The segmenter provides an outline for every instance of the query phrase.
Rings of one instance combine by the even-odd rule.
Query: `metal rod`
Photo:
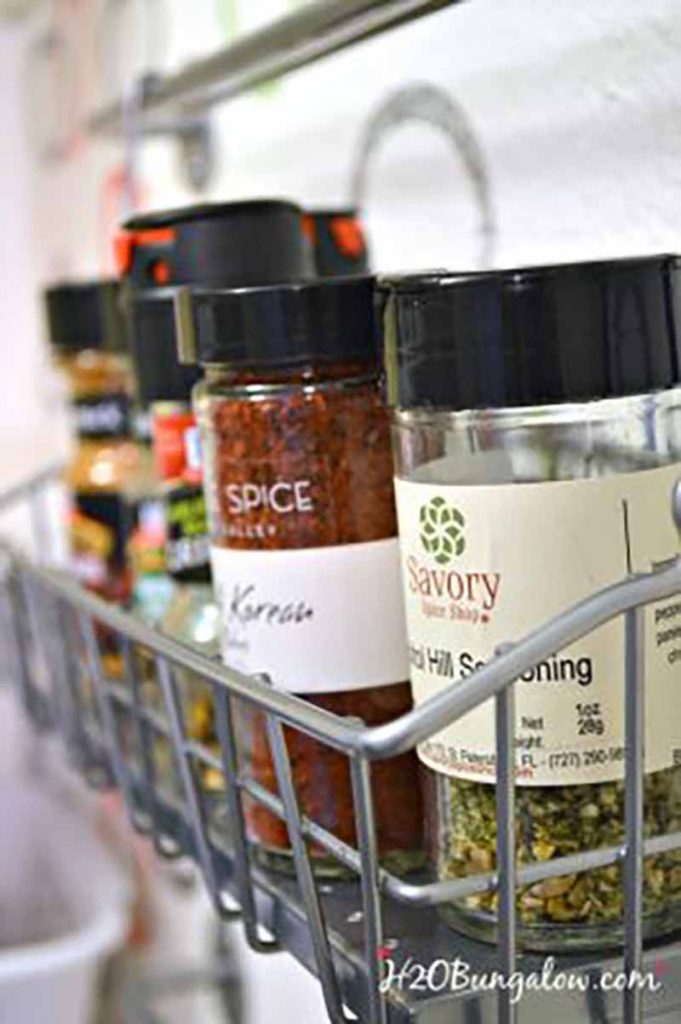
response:
[[[190,669],[205,680],[227,686],[231,693],[262,710],[273,711],[281,721],[290,724],[326,744],[347,753],[362,753],[373,759],[388,758],[408,750],[484,701],[497,695],[504,687],[543,660],[635,606],[655,603],[681,592],[681,558],[657,572],[625,580],[577,604],[518,642],[512,650],[498,657],[465,680],[431,698],[413,710],[386,725],[368,728],[334,715],[242,673],[207,659],[191,649],[148,627],[131,616],[89,593],[56,572],[31,566],[25,559],[13,554],[16,563],[70,603],[94,615],[99,621],[169,659],[172,663]]]
[[[181,113],[230,99],[248,90],[382,32],[453,4],[458,0],[318,0],[260,30],[246,36],[210,57],[194,62],[177,73],[155,83],[140,100],[140,112],[150,121],[150,115],[163,115],[178,108]],[[123,119],[123,104],[116,103],[93,116],[89,130],[96,132],[120,131]],[[158,126],[151,120],[152,131]]]
[[[515,699],[514,684],[508,687],[496,697],[496,772],[497,862],[499,878],[498,935],[500,969],[503,977],[509,980],[516,970],[516,860],[515,823]],[[498,994],[498,1024],[515,1024],[516,1010],[510,986],[506,984]]]
[[[486,700],[495,696],[506,686],[542,661],[634,607],[646,605],[674,596],[681,591],[681,558],[677,558],[671,565],[652,573],[627,579],[597,593],[563,612],[522,639],[509,650],[497,657],[467,678],[444,690],[393,722],[366,731],[358,737],[358,747],[370,757],[385,758],[405,752],[431,736],[444,726],[460,718]]]
[[[642,992],[637,981],[641,974],[643,954],[644,795],[645,735],[645,611],[639,608],[627,612],[625,622],[626,655],[625,670],[625,823],[624,891],[625,929],[624,963],[625,975],[633,981],[625,989],[623,996],[624,1024],[641,1024],[643,1003]]]
[[[165,706],[168,716],[173,742],[173,748],[178,760],[178,766],[186,800],[195,848],[196,857],[202,872],[216,911],[223,917],[227,913],[221,895],[221,888],[214,856],[208,838],[204,812],[197,779],[185,747],[186,733],[174,671],[162,656],[157,656],[155,660]]]
[[[498,886],[498,874],[491,872],[468,876],[464,878],[419,885],[407,882],[381,869],[379,876],[382,891],[400,902],[416,907],[429,907],[478,893],[495,890]],[[621,862],[624,857],[624,845],[600,848],[546,861],[535,862],[517,867],[517,885],[530,885],[555,877],[593,870]],[[306,817],[301,816],[301,829],[305,837],[322,846],[346,867],[359,875],[362,869],[358,851]],[[250,778],[239,778],[239,787],[281,820],[286,820],[286,813],[281,799]],[[681,849],[681,831],[645,839],[644,850],[646,856],[657,856]],[[188,743],[188,748],[209,767],[222,772],[223,765],[219,757],[196,744]],[[168,736],[169,732],[158,714],[151,709],[144,709],[140,714],[154,719],[154,728]],[[107,683],[108,689],[115,691],[117,701],[127,704],[131,699],[119,684]]]
[[[367,979],[368,987],[367,1000],[370,1024],[387,1024],[387,1009],[381,993],[381,976],[379,951],[383,944],[382,912],[379,881],[378,850],[369,763],[364,759],[356,757],[351,760],[351,776],[356,825],[361,865],[361,880],[364,934],[364,949],[367,968]]]
[[[297,879],[301,892],[314,953],[318,976],[321,983],[327,1012],[332,1024],[348,1024],[343,1008],[340,988],[333,961],[322,907],[319,898],[305,841],[301,827],[301,816],[295,791],[290,763],[282,724],[269,714],[267,720],[268,735],[279,788],[285,809],[290,842],[292,849]]]
[[[108,784],[109,766],[101,745],[93,734],[93,726],[96,732],[96,724],[87,706],[85,691],[87,686],[86,675],[80,640],[80,630],[78,622],[78,610],[61,598],[60,603],[60,623],[63,631],[66,662],[65,671],[75,719],[73,732],[69,731],[73,738],[71,750],[72,761],[86,777],[88,782],[97,788],[104,788]]]
[[[4,489],[0,493],[0,512],[31,495],[60,476],[63,471],[63,463],[52,463],[27,480],[22,481],[11,487]]]
[[[133,712],[132,716],[136,731],[143,781],[143,792],[147,805],[146,809],[148,820],[137,818],[137,827],[143,832],[150,832],[155,851],[165,859],[173,859],[179,857],[183,852],[173,838],[165,834],[160,824],[157,806],[157,784],[153,748],[155,738],[150,730],[142,695],[142,681],[140,677],[137,654],[129,638],[122,636],[122,652],[126,679],[131,689]],[[108,689],[113,688],[108,684]]]
[[[405,882],[382,871],[381,876],[383,890],[394,899],[417,908],[430,907],[478,893],[496,890],[500,884],[496,873],[483,873],[462,878],[422,885]],[[517,886],[524,886],[555,877],[588,871],[618,863],[624,859],[623,847],[610,847],[595,850],[591,850],[561,858],[519,866],[516,875]],[[681,832],[647,839],[644,844],[645,857],[668,853],[681,849]]]
[[[242,913],[245,934],[249,945],[258,952],[276,952],[280,947],[276,941],[263,939],[259,931],[257,910],[252,882],[250,855],[246,833],[246,827],[241,795],[238,785],[238,759],[230,694],[223,688],[215,685],[213,692],[216,720],[216,731],[220,743],[222,758],[222,770],[225,780],[225,794],[230,824],[230,839],[233,850],[234,872],[238,900]]]
[[[25,597],[18,574],[12,574],[7,581],[7,590],[11,619],[13,623],[13,632],[15,639],[14,652],[16,660],[16,669],[18,690],[21,702],[29,718],[32,722],[35,718],[33,690],[34,691],[29,654],[30,646],[30,637],[29,628],[25,605]]]
[[[78,625],[85,649],[85,661],[90,675],[106,741],[113,775],[128,808],[134,808],[134,800],[125,759],[119,739],[116,718],[111,705],[107,699],[103,684],[104,677],[99,646],[93,621],[82,612],[78,617]]]

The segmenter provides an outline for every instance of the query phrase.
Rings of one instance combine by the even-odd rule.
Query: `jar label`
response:
[[[129,397],[120,391],[89,396],[83,396],[74,402],[73,407],[77,432],[80,437],[86,439],[100,439],[126,437],[131,433],[131,414]]]
[[[373,542],[288,550],[244,550],[213,546],[211,552],[214,588],[222,616],[221,635],[222,656],[226,664],[248,673],[267,674],[277,688],[301,694],[352,690],[403,682],[408,675],[398,541],[392,538]]]
[[[164,496],[164,507],[167,536],[165,548],[166,568],[171,575],[177,575],[206,566],[209,562],[209,549],[208,526],[204,493],[202,487],[187,483],[173,486]]]
[[[76,492],[73,496],[69,519],[70,550],[70,563],[71,571],[82,585],[95,590],[104,591],[114,585],[115,577],[123,572],[126,564],[126,547],[132,528],[130,509],[118,493]]]
[[[158,474],[163,481],[182,477],[188,465],[187,447],[189,435],[196,432],[196,422],[192,411],[181,409],[168,414],[152,415],[152,430],[154,457]]]
[[[477,486],[440,485],[397,479],[396,486],[412,686],[417,704],[472,674],[490,659],[501,644],[517,641],[566,608],[634,572],[648,572],[680,554],[679,537],[671,518],[671,493],[681,471],[679,464],[658,469],[588,480]],[[518,785],[564,785],[612,781],[623,778],[624,709],[624,622],[619,618],[536,666],[516,683],[516,764]],[[669,710],[678,707],[681,678],[681,595],[646,608],[646,770],[652,772],[681,763],[681,720]],[[495,781],[494,701],[488,701],[419,746],[419,756],[431,769],[454,777],[484,782]]]

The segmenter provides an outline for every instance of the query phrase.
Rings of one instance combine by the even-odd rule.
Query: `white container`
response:
[[[95,988],[102,961],[122,943],[127,923],[127,887],[124,874],[92,832],[92,823],[75,808],[28,788],[25,782],[3,780],[0,786],[0,902],[0,1024],[90,1024],[93,1018]]]

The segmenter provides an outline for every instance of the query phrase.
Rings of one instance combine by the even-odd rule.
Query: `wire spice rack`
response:
[[[190,856],[198,863],[216,912],[222,918],[240,917],[250,946],[262,954],[285,947],[313,971],[321,983],[328,1019],[335,1024],[357,1019],[368,1024],[453,1021],[515,1024],[522,1012],[509,987],[495,991],[493,1016],[484,1015],[482,999],[471,993],[407,993],[382,986],[381,949],[406,947],[415,960],[461,957],[506,976],[536,968],[539,959],[520,955],[516,945],[516,887],[622,862],[625,900],[625,945],[617,963],[627,975],[643,971],[643,863],[646,856],[681,850],[681,833],[644,838],[644,741],[643,608],[681,593],[681,557],[652,573],[628,578],[576,605],[517,643],[504,647],[490,663],[390,724],[370,728],[353,719],[341,718],[201,655],[79,587],[63,573],[37,563],[6,544],[0,550],[0,624],[5,673],[15,681],[25,712],[40,732],[54,731],[61,736],[72,762],[95,788],[117,787],[123,795],[135,830],[149,836],[161,857]],[[621,846],[595,849],[549,861],[519,866],[515,857],[514,681],[541,661],[619,615],[625,618],[625,840]],[[496,703],[497,871],[446,881],[400,879],[379,866],[370,780],[372,762],[405,752],[488,699]],[[300,813],[283,728],[296,729],[348,756],[358,841],[353,848]],[[440,904],[491,889],[499,893],[498,947],[485,947],[457,935],[441,924],[435,911]],[[288,877],[269,872],[257,863],[246,836],[244,799],[260,804],[287,823],[295,871]],[[242,700],[266,717],[279,795],[263,788],[241,766],[235,733],[235,706]],[[619,1008],[609,1012],[591,992],[573,1019],[638,1024],[652,1013],[674,1012],[664,1020],[678,1020],[681,1008],[644,1009],[642,988],[633,985],[618,996]],[[218,742],[211,747],[194,739],[188,726],[185,684],[202,685],[213,701]],[[329,884],[315,878],[308,848],[311,841],[337,859],[358,881]],[[0,497],[0,511],[19,500],[28,500],[38,529],[43,491],[55,473],[51,470]],[[104,672],[102,638],[117,638],[123,669],[114,679]],[[584,957],[560,960],[571,969],[592,972],[603,964]],[[672,514],[681,530],[681,480],[672,498]],[[220,779],[218,788],[204,785],[207,770]],[[665,947],[672,966],[677,950]]]

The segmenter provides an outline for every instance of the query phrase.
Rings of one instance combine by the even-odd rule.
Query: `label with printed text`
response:
[[[679,555],[679,537],[670,514],[672,490],[681,473],[678,465],[597,479],[522,484],[465,486],[396,480],[396,486],[411,677],[417,703],[466,678],[491,659],[500,645],[517,641],[560,612],[634,572],[649,572]],[[623,778],[624,730],[624,624],[619,618],[535,666],[516,682],[516,767],[518,784],[543,786],[611,781]],[[681,763],[681,599],[680,595],[646,608],[645,657],[646,711],[646,769],[649,773]],[[436,771],[459,778],[492,783],[496,779],[494,702],[488,701],[419,746],[421,760]]]

